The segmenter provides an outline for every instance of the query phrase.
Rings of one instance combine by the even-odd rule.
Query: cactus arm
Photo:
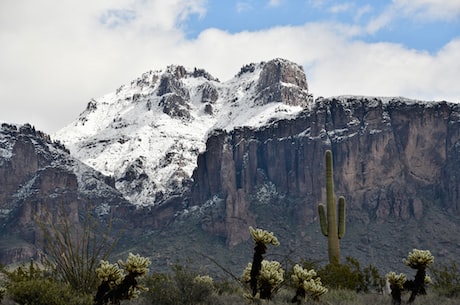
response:
[[[345,199],[342,195],[339,199],[338,203],[339,205],[338,212],[339,216],[338,231],[338,238],[341,239],[345,235],[346,227],[346,220],[345,222],[346,216],[346,204]]]
[[[320,223],[321,231],[323,235],[327,237],[328,236],[328,232],[326,216],[325,207],[323,204],[319,204],[318,207],[318,211]]]

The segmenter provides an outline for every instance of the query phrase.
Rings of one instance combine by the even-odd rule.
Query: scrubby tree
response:
[[[144,279],[145,284],[150,290],[144,294],[145,298],[149,304],[162,305],[175,305],[179,304],[186,305],[215,305],[219,304],[217,297],[217,293],[214,281],[209,275],[202,275],[196,271],[192,270],[188,265],[184,266],[176,264],[172,266],[172,273],[155,273],[148,276]]]
[[[45,264],[54,269],[57,275],[61,280],[70,285],[77,291],[84,293],[93,293],[98,281],[95,271],[100,261],[107,259],[117,242],[117,238],[111,238],[112,223],[111,218],[108,222],[106,227],[88,212],[83,216],[81,224],[77,225],[72,222],[64,206],[57,210],[59,221],[52,221],[53,217],[51,212],[46,213],[42,219],[36,219],[43,235],[43,244]]]
[[[439,294],[444,295],[448,297],[456,297],[460,296],[460,271],[455,261],[451,260],[449,264],[441,264],[437,266],[430,267],[430,270],[433,277],[433,286]]]

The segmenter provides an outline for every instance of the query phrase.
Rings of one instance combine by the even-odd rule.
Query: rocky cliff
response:
[[[128,203],[114,187],[113,180],[88,167],[70,156],[68,151],[60,142],[52,141],[48,135],[36,130],[28,124],[21,125],[2,124],[0,128],[0,235],[0,263],[5,264],[37,258],[42,240],[42,233],[39,228],[38,222],[59,223],[65,218],[71,225],[80,226],[84,216],[89,213],[101,219],[106,219],[111,210],[123,209]]]
[[[206,149],[205,144],[208,133],[215,129],[231,130],[236,126],[261,126],[271,119],[293,115],[312,102],[312,97],[309,92],[303,67],[283,59],[276,59],[268,62],[245,65],[234,78],[226,82],[221,82],[202,69],[188,69],[179,65],[172,65],[163,70],[147,72],[129,84],[123,85],[115,92],[89,102],[87,108],[76,121],[56,133],[55,137],[64,143],[75,157],[99,171],[114,178],[116,187],[132,204],[140,206],[158,206],[174,197],[181,196],[188,189],[198,154]]]
[[[203,227],[211,232],[225,236],[229,245],[235,245],[248,238],[247,227],[256,224],[256,215],[251,211],[250,202],[268,200],[285,207],[284,211],[291,214],[297,224],[317,222],[317,204],[325,201],[324,153],[327,148],[332,150],[334,158],[336,194],[345,196],[348,203],[348,222],[366,225],[371,223],[384,224],[393,221],[403,223],[411,219],[421,220],[429,209],[435,207],[458,216],[460,199],[458,192],[460,184],[458,164],[460,141],[460,109],[459,104],[419,102],[402,98],[349,97],[318,98],[313,105],[293,119],[277,121],[260,129],[240,128],[230,132],[220,131],[215,133],[208,139],[206,152],[198,156],[198,165],[193,175],[194,182],[190,195],[190,205],[221,201],[226,217],[219,216],[209,219]]]
[[[399,98],[345,96],[312,100],[305,74],[300,66],[282,59],[247,65],[230,81],[222,83],[203,70],[172,66],[163,71],[150,71],[113,93],[91,101],[77,120],[55,135],[69,149],[28,125],[21,126],[4,124],[0,130],[0,223],[2,228],[0,262],[16,261],[33,257],[38,237],[34,220],[46,211],[56,212],[63,204],[75,225],[79,223],[82,213],[89,211],[99,217],[110,214],[121,220],[130,233],[116,251],[142,251],[156,263],[165,265],[179,255],[187,256],[200,251],[232,261],[238,269],[247,262],[241,250],[250,240],[248,227],[252,225],[274,231],[285,248],[279,255],[296,254],[298,259],[317,259],[325,253],[325,241],[319,231],[317,204],[325,201],[324,151],[329,148],[333,151],[336,194],[345,196],[347,203],[347,232],[342,242],[342,253],[379,266],[397,262],[413,248],[429,248],[436,257],[452,258],[460,246],[460,238],[451,232],[458,231],[460,200],[460,106],[449,102],[425,102]]]

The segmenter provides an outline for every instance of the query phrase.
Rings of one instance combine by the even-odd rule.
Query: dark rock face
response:
[[[216,131],[208,140],[206,152],[198,157],[198,167],[194,173],[190,204],[202,204],[216,196],[225,202],[225,217],[208,222],[205,229],[226,236],[229,245],[237,244],[247,238],[247,227],[255,223],[255,216],[250,211],[250,198],[271,187],[275,193],[294,198],[298,202],[293,213],[297,223],[311,223],[316,221],[317,204],[324,201],[324,153],[327,148],[333,151],[336,194],[346,196],[348,208],[348,221],[366,224],[372,222],[383,223],[391,219],[399,220],[420,219],[432,204],[458,215],[460,200],[459,196],[460,178],[458,166],[460,139],[460,109],[458,105],[444,102],[428,104],[398,99],[383,101],[377,98],[342,97],[335,99],[318,99],[310,111],[306,111],[295,119],[279,121],[262,129],[254,130],[243,128],[230,133]]]
[[[113,181],[73,159],[61,144],[51,141],[49,136],[34,129],[28,124],[18,127],[14,125],[3,124],[0,129],[0,226],[0,249],[1,247],[0,263],[5,264],[26,260],[37,256],[37,246],[43,238],[37,221],[60,223],[63,213],[71,225],[80,226],[81,216],[89,212],[97,215],[102,220],[106,218],[108,212],[101,212],[101,209],[111,211],[116,215],[118,209],[123,211],[123,206],[129,205],[113,187]]]
[[[207,82],[199,86],[198,90],[201,91],[201,102],[203,103],[207,103],[211,104],[215,103],[219,96],[217,88],[211,83]]]

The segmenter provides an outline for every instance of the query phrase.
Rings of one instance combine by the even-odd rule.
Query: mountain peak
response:
[[[240,126],[258,127],[278,119],[294,116],[313,101],[312,97],[309,93],[305,74],[299,65],[283,59],[275,59],[270,61],[247,65],[241,68],[240,73],[232,79],[223,83],[203,69],[188,69],[180,65],[170,65],[164,70],[146,72],[129,84],[122,86],[114,92],[90,101],[86,109],[75,122],[56,133],[55,137],[64,142],[71,152],[88,165],[115,179],[117,189],[121,191],[131,203],[143,205],[154,205],[180,193],[191,178],[198,154],[204,150],[207,136],[211,130],[218,129],[231,130]]]

